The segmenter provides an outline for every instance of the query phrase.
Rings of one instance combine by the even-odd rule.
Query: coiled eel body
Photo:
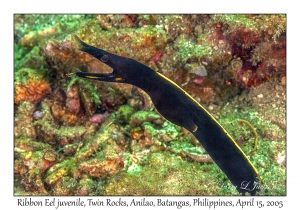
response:
[[[254,196],[259,189],[255,186],[260,177],[256,169],[241,149],[235,142],[225,129],[221,126],[213,116],[185,91],[175,83],[163,75],[132,59],[116,55],[94,47],[87,44],[82,41],[75,35],[73,38],[73,46],[79,50],[87,53],[114,69],[112,73],[104,74],[81,72],[76,72],[77,76],[86,79],[130,84],[140,88],[146,92],[151,98],[156,108],[161,115],[171,122],[188,130],[196,137],[214,161],[225,174],[238,191],[239,193],[244,194],[247,192]]]

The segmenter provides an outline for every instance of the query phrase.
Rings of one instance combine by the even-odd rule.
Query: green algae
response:
[[[133,165],[129,166],[127,170],[128,174],[136,174],[142,171],[143,169],[143,167],[139,165],[135,164],[131,164]]]
[[[178,140],[181,133],[180,131],[180,127],[169,122],[170,121],[166,121],[159,127],[149,122],[145,121],[142,125],[143,128],[146,133],[147,133],[153,138],[154,142],[158,144],[159,145],[164,145],[161,143],[168,142],[175,140]]]
[[[132,116],[135,111],[134,108],[130,107],[132,106],[126,105],[121,105],[118,110],[119,120],[124,122],[127,123],[130,121],[130,117]]]
[[[234,27],[239,28],[245,28],[249,29],[258,30],[258,25],[256,24],[257,22],[253,19],[247,16],[248,15],[238,14],[226,14],[224,15],[216,15],[212,18],[217,20],[219,20],[218,21],[226,23]],[[260,17],[262,17],[261,15]]]
[[[15,20],[15,36],[18,37],[20,45],[26,47],[31,48],[38,45],[43,42],[47,40],[51,37],[58,37],[64,34],[77,28],[83,23],[85,23],[89,16],[83,15],[46,15],[48,14],[42,15],[36,15],[34,14],[22,15],[17,14],[14,16]]]
[[[253,16],[249,15],[239,14],[225,14],[223,15],[214,15],[212,18],[213,20],[222,22],[223,23],[230,25],[232,31],[233,30],[237,30],[242,28],[245,30],[261,31],[265,31],[271,34],[273,34],[272,38],[275,40],[279,37],[282,32],[286,31],[286,15],[284,14],[262,14],[258,16],[254,15]]]
[[[123,174],[122,179],[110,179],[104,190],[105,195],[197,195],[201,194],[206,195],[213,195],[217,193],[215,188],[217,184],[212,178],[213,174],[207,175],[212,170],[207,165],[203,165],[190,163],[183,160],[178,156],[168,153],[153,153],[150,157],[149,164],[143,167],[142,170],[137,170],[129,174]],[[210,183],[208,185],[204,183]]]
[[[58,139],[63,138],[70,139],[74,139],[79,138],[86,132],[86,128],[83,126],[75,126],[71,127],[67,126],[61,126],[57,131],[56,135]]]
[[[47,73],[45,70],[39,70],[28,68],[22,68],[17,71],[16,71],[14,75],[15,85],[20,84],[25,84],[31,79],[35,80],[39,80],[45,78]]]
[[[212,49],[207,43],[199,44],[192,41],[188,40],[183,36],[177,38],[175,42],[174,47],[178,49],[177,53],[176,53],[182,62],[183,63],[185,63],[188,59],[193,58],[200,58],[203,56],[212,54],[213,50]],[[199,39],[203,39],[205,38],[199,37]]]
[[[82,126],[60,126],[55,123],[49,106],[42,101],[42,108],[45,113],[44,118],[33,123],[36,129],[44,130],[46,135],[74,140],[78,139],[82,141],[75,154],[70,157],[63,157],[60,162],[51,167],[47,174],[43,174],[39,168],[33,168],[30,176],[34,180],[37,174],[44,177],[37,180],[48,184],[49,193],[60,195],[75,195],[78,189],[88,190],[90,195],[237,195],[237,191],[233,188],[227,178],[215,164],[204,164],[191,161],[182,156],[180,152],[186,152],[197,155],[206,154],[201,147],[196,147],[192,142],[192,135],[183,136],[181,129],[167,121],[157,123],[161,119],[154,111],[138,112],[128,105],[123,105],[106,120],[100,128],[95,126],[95,131],[89,135],[83,135],[89,129]],[[185,34],[179,34],[172,42],[170,35],[172,26],[166,24],[173,19],[165,16],[166,26],[161,25],[153,26],[159,23],[159,18],[154,19],[152,15],[139,15],[137,19],[145,22],[149,25],[141,28],[130,28],[117,24],[109,29],[104,29],[94,15],[65,15],[35,16],[26,15],[27,26],[23,28],[17,23],[16,35],[22,40],[15,43],[15,83],[25,83],[30,78],[49,78],[52,66],[48,68],[43,58],[39,53],[40,49],[48,39],[59,40],[70,32],[80,34],[89,43],[120,55],[131,57],[145,63],[150,62],[158,50],[170,49],[164,55],[174,65],[168,66],[163,66],[164,60],[155,67],[164,72],[170,72],[182,68],[177,66],[191,59],[194,60],[213,53],[214,49],[207,41],[211,32],[206,30],[191,39]],[[245,108],[243,112],[224,109],[219,120],[246,153],[253,148],[254,137],[249,128],[238,125],[237,120],[242,119],[248,120],[255,128],[259,135],[258,150],[249,157],[265,180],[266,185],[271,187],[267,192],[263,191],[260,195],[286,195],[285,183],[286,179],[285,165],[280,165],[275,158],[285,156],[285,132],[274,123],[265,119],[257,110]],[[143,148],[130,152],[126,145],[122,150],[124,161],[124,168],[122,172],[109,177],[98,179],[85,174],[79,177],[78,165],[83,162],[87,162],[95,158],[103,162],[107,157],[114,158],[118,157],[111,145],[106,148],[107,142],[113,140],[117,142],[122,136],[125,142],[131,141],[128,133],[132,128],[130,122],[133,127],[138,128],[148,134],[154,141],[154,145],[150,146],[150,152]],[[285,29],[285,15],[259,15],[259,19],[250,18],[245,15],[227,15],[212,15],[210,25],[220,22],[229,25],[229,29],[224,31],[225,35],[242,27],[250,30],[270,32],[275,40]],[[15,138],[16,145],[26,144],[30,149],[15,147],[15,153],[23,153],[22,158],[29,157],[33,153],[34,160],[42,157],[44,149],[57,149],[55,140],[52,147],[49,143],[39,142],[45,139],[38,140],[22,138]],[[78,83],[82,92],[95,104],[102,104],[99,95],[100,91],[96,84],[90,81],[73,78],[68,84],[64,84],[67,89],[73,85]],[[15,189],[15,195],[38,194],[33,188],[25,192],[24,187]],[[176,25],[181,20],[181,16],[177,15]],[[15,119],[22,119],[17,112]],[[53,81],[53,85],[58,85],[60,81]],[[15,19],[23,19],[18,14]],[[43,195],[49,194],[45,189]],[[51,30],[55,30],[55,34],[51,34]],[[73,65],[70,69],[74,70]]]
[[[204,154],[203,149],[199,147],[195,147],[191,142],[192,141],[184,139],[180,139],[177,141],[171,141],[170,143],[170,147],[174,152],[179,153],[183,151],[187,152],[191,154],[200,155]]]
[[[68,89],[75,84],[78,83],[80,87],[86,95],[90,100],[92,102],[99,105],[101,104],[101,100],[98,94],[98,92],[95,85],[93,85],[93,83],[91,81],[82,79],[78,77],[72,77],[72,78],[68,84],[67,89]]]
[[[253,134],[249,128],[244,128],[238,124],[236,119],[243,119],[249,121],[256,130],[258,134],[258,142],[257,151],[251,155],[247,155],[250,160],[256,167],[262,177],[264,181],[265,187],[268,190],[260,192],[261,195],[286,195],[286,191],[285,184],[286,177],[285,166],[280,165],[276,161],[276,157],[285,155],[286,145],[285,139],[285,135],[281,128],[267,120],[265,120],[263,115],[252,109],[248,109],[244,111],[240,112],[236,111],[232,112],[227,112],[225,108],[223,112],[226,112],[226,118],[219,119],[219,121],[230,134],[231,134],[241,147],[244,152],[246,153],[250,152],[253,148],[254,140]],[[271,139],[264,134],[267,132],[275,132],[277,137],[271,137],[275,139]]]
[[[122,175],[122,179],[110,179],[105,188],[105,195],[178,195],[192,195],[196,194],[215,195],[236,195],[236,189],[231,184],[226,177],[215,164],[206,164],[192,163],[185,160],[179,155],[182,150],[193,154],[200,155],[204,154],[203,149],[194,146],[190,141],[191,136],[186,137],[178,139],[169,143],[171,150],[177,154],[173,154],[166,152],[157,152],[157,150],[151,150],[153,153],[149,156],[147,164],[143,166],[129,162],[130,167],[127,170],[128,173]],[[285,143],[281,141],[272,142],[260,136],[258,149],[255,153],[248,157],[258,169],[264,180],[264,186],[267,190],[264,189],[258,194],[263,195],[286,195],[284,184],[285,180],[285,169],[279,166],[274,160],[275,151],[285,151]],[[254,140],[250,130],[237,124],[236,119],[245,119],[250,121],[255,128],[259,128],[259,135],[266,129],[274,129],[280,132],[280,129],[266,120],[254,110],[246,110],[243,112],[228,112],[225,108],[223,112],[224,116],[219,119],[220,122],[237,141],[245,152],[252,150]],[[150,133],[154,138],[160,131],[160,129],[155,129],[151,123],[148,122],[143,124],[144,129]],[[189,170],[193,170],[196,166],[197,172],[193,172],[191,177]],[[172,177],[173,181],[168,180],[166,177]],[[151,185],[152,182],[156,182],[156,186]],[[210,174],[216,174],[211,178]],[[187,186],[185,183],[192,183]],[[173,174],[169,174],[170,169]],[[179,178],[185,182],[180,182]],[[162,189],[169,189],[170,191],[164,190]],[[195,184],[195,179],[198,180]]]
[[[129,123],[132,128],[133,126],[133,128],[141,125],[142,123],[149,122],[156,120],[161,118],[161,116],[155,112],[153,111],[147,111],[141,110],[143,111],[138,111],[133,114],[130,118],[130,119]]]
[[[46,149],[50,149],[51,147],[51,146],[42,142],[38,142],[31,138],[21,136],[21,137],[16,138],[14,142],[15,148],[15,150],[28,151],[37,151]]]
[[[135,59],[145,64],[151,57],[155,56],[156,51],[163,48],[168,38],[166,33],[163,29],[153,26],[147,26],[140,28],[123,28],[107,30],[103,30],[102,28],[95,25],[94,21],[86,22],[87,27],[78,30],[77,34],[80,36],[83,35],[83,41],[93,46],[95,46],[116,54]]]
[[[28,53],[27,50],[23,50],[26,49],[19,46],[20,45],[15,44],[15,50],[14,48],[15,56],[14,54],[15,58],[14,67],[15,71],[20,69],[23,68],[29,68],[34,69],[38,71],[47,69],[48,66],[45,61],[44,57],[40,55],[40,47],[38,46],[34,46]]]
[[[37,133],[40,134],[38,135],[44,138],[41,140],[50,144],[54,145],[60,141],[63,140],[67,140],[67,142],[74,142],[72,141],[78,142],[81,140],[82,136],[86,131],[86,127],[78,125],[74,126],[62,126],[58,127],[54,121],[49,104],[48,105],[46,101],[41,104],[44,114],[43,118],[32,123],[35,128]]]
[[[162,132],[160,133],[168,135],[173,139],[177,138],[180,134],[181,133],[180,128],[179,126],[175,125],[172,123],[166,120],[162,125]]]

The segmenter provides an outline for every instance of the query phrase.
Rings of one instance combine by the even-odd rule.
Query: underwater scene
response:
[[[173,195],[222,196],[253,195],[286,196],[286,14],[127,14],[14,14],[14,196],[128,196]]]

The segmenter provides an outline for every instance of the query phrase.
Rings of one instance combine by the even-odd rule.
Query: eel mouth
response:
[[[98,80],[103,81],[111,80],[115,78],[115,76],[114,72],[110,73],[95,73],[81,72],[79,71],[75,73],[76,75],[77,76],[82,78]]]

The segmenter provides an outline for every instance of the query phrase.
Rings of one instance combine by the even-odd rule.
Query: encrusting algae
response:
[[[73,48],[69,34],[75,34],[88,44],[112,53],[131,58],[149,67],[173,81],[181,87],[213,115],[235,140],[245,153],[253,150],[253,131],[238,125],[238,119],[249,121],[257,134],[256,152],[246,155],[257,169],[264,180],[264,185],[267,190],[262,189],[256,195],[286,195],[286,64],[286,16],[281,14],[255,15],[159,15],[38,15],[15,15],[14,46],[15,51],[14,82],[14,195],[76,195],[80,196],[99,195],[239,195],[236,190],[192,134],[185,129],[169,122],[155,110],[153,103],[147,94],[138,88],[125,84],[118,84],[84,80],[75,76],[74,72],[107,73],[113,71],[94,58]]]
[[[37,103],[41,101],[45,96],[51,92],[50,84],[44,79],[43,78],[42,74],[36,73],[35,74],[35,70],[26,68],[18,71],[18,75],[16,75],[16,79],[18,80],[15,85],[14,102],[15,104],[19,104],[22,101],[29,101],[33,103]]]

